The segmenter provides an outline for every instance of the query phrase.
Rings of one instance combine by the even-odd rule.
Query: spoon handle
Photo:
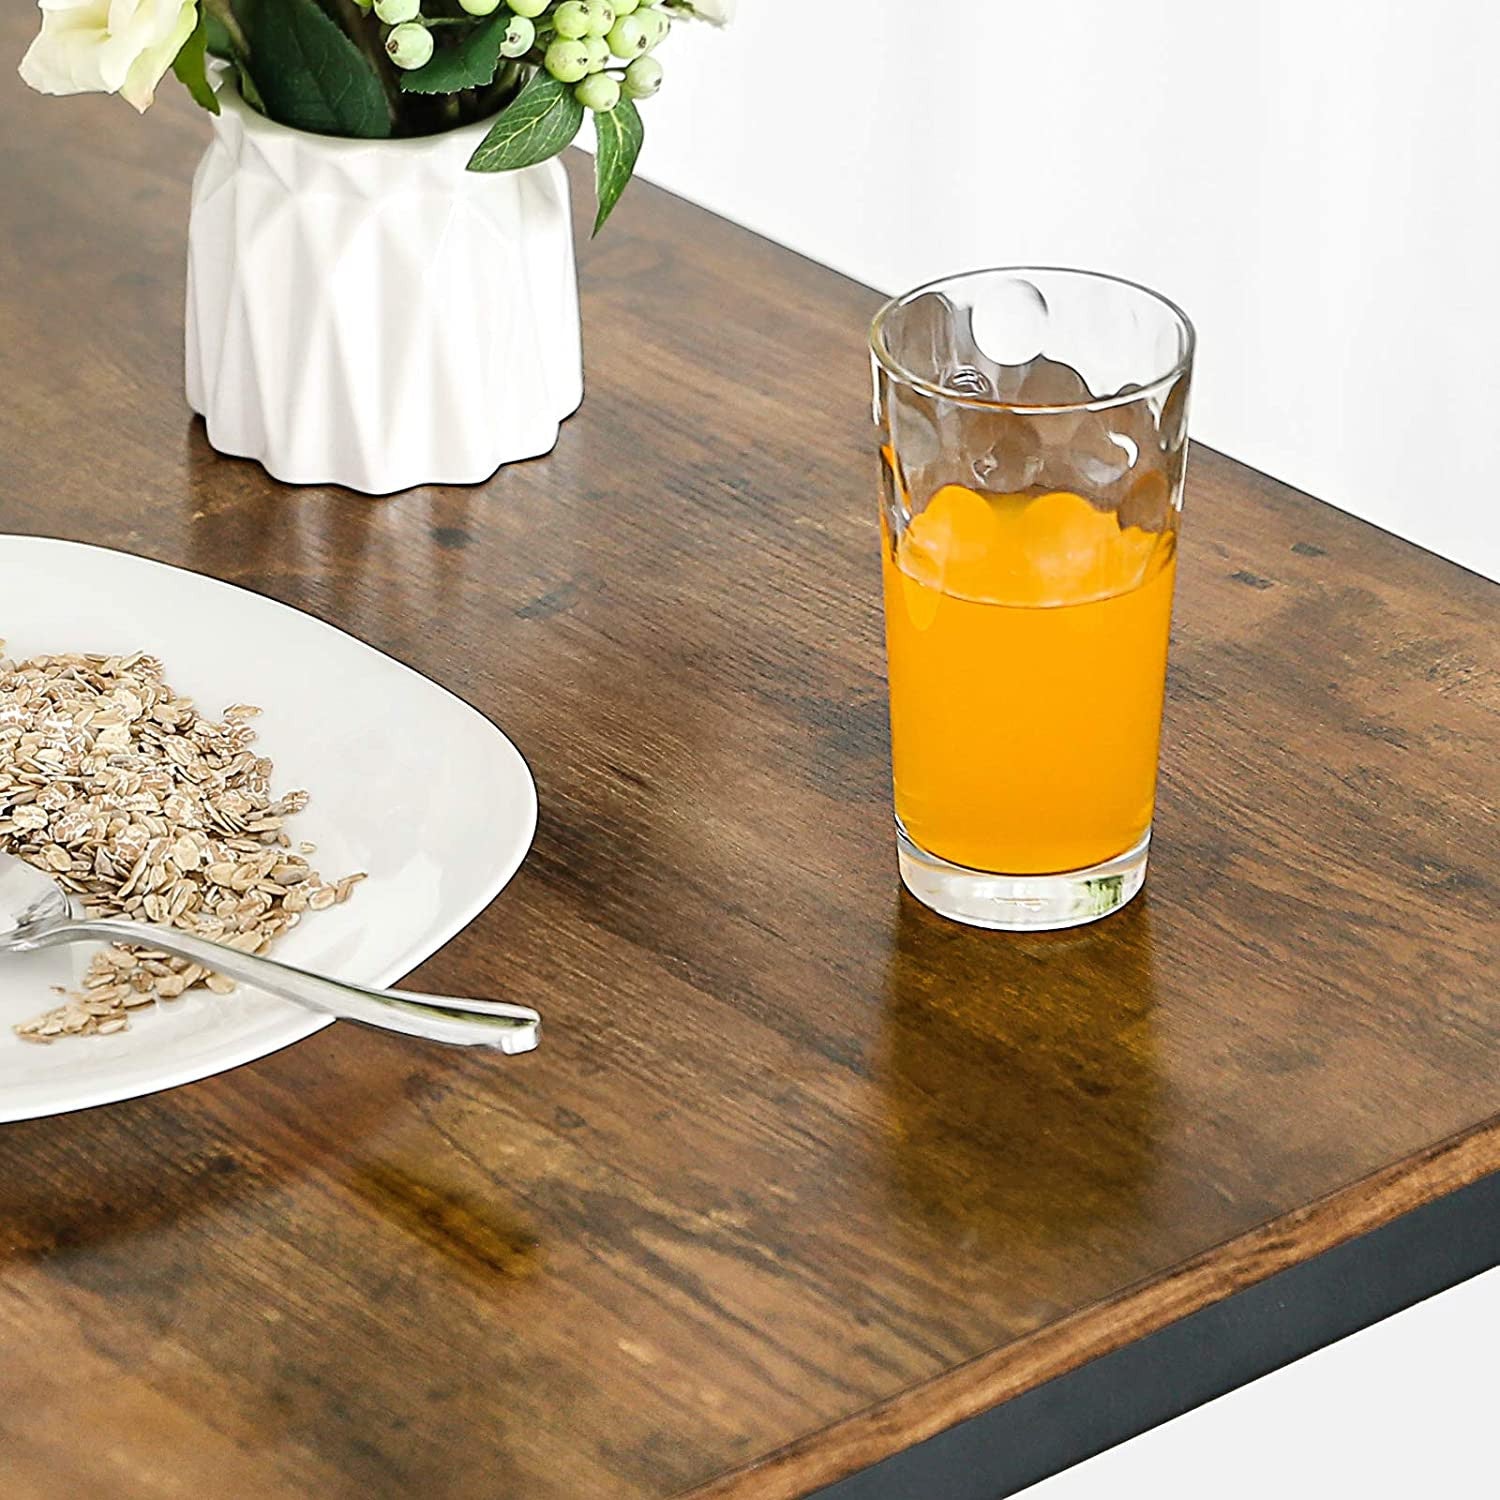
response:
[[[316,1011],[374,1027],[453,1045],[490,1046],[510,1055],[531,1051],[537,1046],[541,1017],[530,1008],[498,1001],[422,995],[398,990],[381,990],[316,975],[178,930],[127,921],[83,919],[60,924],[34,942],[35,948],[82,941],[134,944],[166,952],[268,993]]]

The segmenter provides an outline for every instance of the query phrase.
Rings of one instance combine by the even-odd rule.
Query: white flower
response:
[[[718,26],[726,25],[733,20],[737,9],[738,0],[690,0],[694,16]]]
[[[41,93],[60,95],[90,92],[119,93],[140,112],[151,104],[156,86],[197,24],[197,0],[38,0],[43,26],[19,66],[22,80]]]

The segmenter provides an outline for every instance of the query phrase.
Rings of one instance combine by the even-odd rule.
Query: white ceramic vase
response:
[[[267,121],[225,86],[212,141],[193,182],[186,312],[186,382],[189,405],[205,417],[209,441],[222,454],[258,459],[276,479],[298,484],[336,484],[379,495],[425,483],[479,483],[504,464],[549,452],[582,395],[581,343],[570,209],[565,172],[558,161],[500,175],[468,173],[464,166],[489,126],[483,122],[440,135],[397,141],[343,140],[307,134]]]

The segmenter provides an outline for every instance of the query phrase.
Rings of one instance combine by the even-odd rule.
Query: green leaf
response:
[[[634,102],[628,97],[622,97],[613,110],[596,114],[596,193],[598,210],[592,234],[598,235],[631,178],[643,143],[643,123]]]
[[[503,110],[470,159],[468,170],[486,172],[513,170],[548,160],[566,147],[579,132],[585,111],[570,85],[563,85],[540,68],[510,105]]]
[[[200,8],[200,22],[206,28],[206,50],[209,55],[225,61],[232,61],[234,57],[233,45],[228,30],[220,17],[204,8]]]
[[[207,22],[205,13],[200,10],[194,30],[181,47],[172,64],[174,73],[188,91],[195,102],[215,116],[220,113],[219,101],[206,75]]]
[[[234,70],[236,80],[242,99],[261,115],[267,114],[264,101],[251,75],[243,64],[236,64]]]
[[[430,61],[421,68],[402,73],[400,83],[402,91],[426,94],[453,93],[468,88],[487,86],[493,81],[500,62],[499,50],[511,20],[509,12],[502,7],[467,33],[457,46],[445,48],[440,46]]]
[[[292,127],[329,135],[362,138],[387,138],[392,132],[392,109],[376,65],[328,16],[315,0],[237,0],[236,11],[248,41],[250,66],[269,118]]]

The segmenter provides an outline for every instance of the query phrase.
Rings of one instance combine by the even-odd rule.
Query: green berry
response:
[[[584,0],[564,0],[553,14],[553,24],[558,38],[570,40],[581,38],[589,33],[591,16],[589,7]]]
[[[500,55],[507,58],[518,58],[530,51],[535,42],[536,30],[534,21],[513,14],[499,49]]]
[[[645,98],[653,95],[660,89],[663,73],[662,64],[653,57],[645,56],[636,59],[628,65],[624,73],[623,88],[625,95],[634,98]]]
[[[606,74],[601,73],[589,77],[578,84],[575,93],[580,103],[594,112],[609,112],[619,104],[622,89],[615,79]]]
[[[643,8],[637,11],[636,17],[646,30],[648,50],[660,44],[667,35],[671,25],[668,18],[655,9]]]
[[[581,39],[588,51],[590,74],[603,71],[610,59],[609,49],[604,38],[592,35]]]
[[[577,83],[589,74],[589,51],[584,42],[578,39],[560,39],[552,42],[545,52],[544,65],[548,73],[561,83]]]
[[[393,26],[413,21],[418,15],[420,10],[420,0],[375,0],[374,7],[375,13],[382,22]]]
[[[581,0],[589,12],[588,35],[603,37],[608,33],[615,23],[616,15],[610,0]]]
[[[386,50],[397,67],[407,70],[421,68],[431,59],[434,48],[433,38],[425,26],[414,21],[394,26],[386,41]]]
[[[611,0],[617,19],[631,14],[637,10],[641,0]]]
[[[648,46],[648,29],[635,14],[618,18],[607,36],[609,49],[617,58],[632,59],[645,52]]]
[[[534,19],[542,15],[546,10],[550,0],[508,0],[508,8],[516,16],[528,19]]]
[[[498,7],[500,0],[458,0],[464,11],[471,15],[482,17],[492,14]]]

